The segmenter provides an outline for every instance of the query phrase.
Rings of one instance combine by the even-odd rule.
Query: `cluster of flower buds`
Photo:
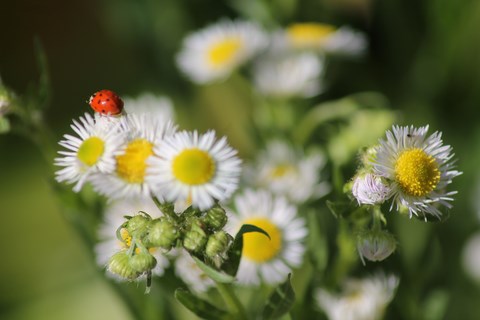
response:
[[[182,246],[193,255],[206,258],[220,266],[226,258],[226,254],[232,242],[232,237],[222,229],[228,220],[225,210],[218,204],[204,212],[189,208],[182,213],[178,215],[173,212],[157,219],[153,219],[144,211],[132,217],[126,216],[127,221],[121,225],[117,231],[117,238],[124,243],[124,249],[111,257],[108,266],[110,272],[128,280],[134,280],[143,275],[150,275],[157,262],[151,252],[160,248],[166,252],[173,248]]]

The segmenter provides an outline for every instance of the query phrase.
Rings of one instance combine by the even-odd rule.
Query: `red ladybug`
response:
[[[89,99],[89,103],[93,110],[101,114],[108,115],[118,115],[122,112],[124,103],[118,95],[114,92],[110,90],[102,90],[93,94]]]

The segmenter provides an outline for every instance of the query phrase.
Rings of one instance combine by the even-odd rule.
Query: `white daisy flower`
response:
[[[449,208],[453,207],[447,201],[453,201],[452,195],[456,194],[456,191],[446,192],[446,186],[451,183],[453,178],[462,173],[452,169],[454,164],[451,160],[454,155],[450,146],[444,145],[441,139],[441,133],[437,132],[427,137],[428,126],[418,128],[393,126],[393,131],[387,131],[385,140],[381,140],[373,166],[375,174],[384,177],[390,185],[393,198],[392,207],[395,202],[397,209],[407,208],[410,214],[424,217],[428,214],[440,218],[442,213],[436,206],[441,205]]]
[[[480,232],[477,232],[470,237],[464,247],[462,257],[462,263],[464,271],[473,279],[480,283]]]
[[[97,264],[101,267],[106,267],[111,257],[116,253],[124,249],[128,249],[131,242],[131,237],[126,229],[121,229],[120,233],[123,241],[117,240],[116,233],[117,229],[125,222],[125,215],[135,216],[140,211],[147,212],[153,219],[163,216],[162,212],[156,206],[151,199],[130,199],[126,200],[120,200],[110,203],[105,211],[104,218],[104,222],[99,226],[98,233],[99,242],[95,245],[94,252],[95,250]],[[154,256],[157,261],[157,265],[152,271],[153,274],[159,276],[163,275],[164,271],[169,265],[169,260],[162,254],[161,249],[151,248],[150,253]],[[123,279],[109,272],[107,274],[119,280]]]
[[[377,275],[366,279],[361,279],[349,280],[345,283],[343,292],[339,294],[334,294],[322,289],[317,292],[316,297],[317,303],[325,312],[330,320],[381,320],[387,306],[393,298],[398,284],[398,278],[394,276]]]
[[[243,224],[252,224],[266,231],[271,239],[260,233],[248,233],[243,235],[244,242],[241,260],[237,274],[238,283],[247,285],[258,285],[262,282],[269,284],[276,284],[284,281],[293,268],[298,267],[302,264],[305,250],[304,242],[308,233],[304,219],[297,216],[297,210],[295,206],[290,205],[284,197],[276,197],[265,191],[246,190],[243,194],[235,197],[236,214],[230,214],[226,229],[232,235],[236,234]]]
[[[344,27],[338,28],[332,25],[312,22],[308,23],[296,23],[288,26],[284,32],[283,38],[284,46],[288,48],[299,49],[309,49],[321,52],[340,54],[356,55],[361,54],[366,50],[367,42],[365,35],[348,27]]]
[[[317,151],[305,156],[300,152],[292,147],[284,141],[274,140],[267,144],[266,150],[260,153],[254,167],[248,167],[245,176],[248,184],[264,188],[277,195],[286,196],[291,202],[300,203],[307,201],[309,199],[317,199],[325,195],[330,191],[330,185],[326,182],[320,182],[321,178],[320,172],[326,163],[325,155]]]
[[[267,39],[264,33],[259,26],[252,22],[223,20],[204,29],[190,35],[184,40],[183,47],[177,58],[177,62],[180,69],[191,78],[192,81],[203,84],[218,80],[222,80],[228,77],[232,71],[241,65],[265,47],[267,43]]]
[[[241,161],[236,155],[237,151],[228,145],[225,137],[216,140],[214,131],[209,131],[204,134],[182,131],[164,140],[162,144],[155,147],[156,156],[151,158],[147,181],[155,185],[163,194],[166,200],[173,202],[180,201],[185,201],[202,210],[207,209],[214,205],[215,200],[222,201],[230,197],[232,193],[236,190],[241,169]]]
[[[73,189],[76,192],[80,191],[84,183],[96,172],[109,173],[115,170],[115,157],[118,153],[121,146],[124,141],[124,135],[119,133],[116,126],[104,127],[96,123],[93,117],[86,112],[84,116],[79,118],[79,121],[73,120],[71,127],[78,136],[73,136],[69,134],[64,134],[64,139],[58,143],[67,150],[57,152],[62,156],[55,158],[54,164],[63,168],[55,173],[57,182],[76,183]]]
[[[353,184],[352,191],[353,196],[357,199],[359,205],[364,204],[372,205],[376,204],[380,204],[390,197],[391,192],[390,187],[383,182],[381,177],[375,175],[370,173],[366,173],[368,174],[357,176],[355,179]]]
[[[314,54],[305,52],[306,53],[283,55],[269,55],[260,60],[255,66],[254,73],[254,79],[255,85],[260,92],[268,96],[281,97],[311,97],[316,95],[322,91],[320,77],[323,72],[324,66],[324,60]]]
[[[172,135],[176,129],[171,122],[158,115],[144,114],[130,114],[121,118],[120,132],[124,133],[127,137],[126,143],[124,143],[120,152],[115,158],[115,170],[109,174],[97,174],[93,175],[91,181],[96,191],[112,199],[117,199],[127,197],[141,197],[148,198],[152,194],[161,197],[148,181],[147,176],[148,160],[154,153],[155,146],[159,145],[162,140]]]
[[[175,261],[175,274],[187,284],[189,288],[198,293],[202,293],[208,291],[208,289],[215,286],[215,282],[210,278],[201,270],[193,259],[190,255],[186,250],[178,250],[178,255]]]
[[[140,114],[144,113],[154,115],[166,119],[174,120],[174,111],[172,101],[168,97],[162,96],[157,96],[153,94],[149,93],[144,93],[139,96],[135,98],[128,97],[124,99],[124,111],[128,114]]]

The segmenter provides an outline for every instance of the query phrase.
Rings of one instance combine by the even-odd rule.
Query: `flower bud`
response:
[[[139,274],[146,272],[153,269],[156,266],[157,262],[156,260],[151,254],[147,253],[139,252],[141,253],[135,254],[130,258],[130,265],[133,270]]]
[[[144,240],[145,245],[148,247],[160,247],[168,250],[172,248],[180,235],[179,231],[173,223],[164,218],[161,218],[151,221],[149,231]]]
[[[214,230],[220,230],[224,227],[227,222],[228,219],[225,211],[221,206],[217,205],[215,205],[215,206],[207,211],[205,216],[203,218],[203,222],[210,228]]]
[[[197,218],[195,218],[190,220],[190,226],[185,234],[184,238],[183,243],[184,248],[192,252],[197,252],[201,251],[204,247],[207,241],[207,236],[204,230],[203,230],[201,221]]]
[[[227,251],[229,244],[230,240],[227,234],[223,231],[218,231],[209,237],[207,243],[205,252],[208,257],[212,258],[218,255],[220,255]]]
[[[143,238],[146,233],[147,233],[149,225],[151,218],[140,214],[134,216],[127,222],[126,227],[127,230],[129,234],[133,237],[139,238]]]
[[[391,190],[389,186],[385,184],[382,178],[371,173],[368,173],[363,175],[358,175],[355,179],[352,188],[352,192],[353,196],[358,200],[359,205],[364,204],[372,205],[376,204],[380,204],[389,198],[391,194]]]
[[[12,105],[12,101],[13,99],[12,95],[7,89],[7,88],[2,85],[0,79],[0,117],[3,115],[7,114],[10,110],[10,106]]]
[[[382,230],[368,230],[363,232],[358,236],[357,243],[357,248],[364,265],[365,263],[364,258],[370,261],[381,261],[385,259],[391,255],[395,251],[396,247],[396,241],[393,235],[386,231]]]
[[[132,267],[130,263],[130,258],[125,250],[115,253],[110,259],[108,263],[108,268],[107,266],[108,271],[121,277],[125,279],[132,280],[136,279],[139,275]]]

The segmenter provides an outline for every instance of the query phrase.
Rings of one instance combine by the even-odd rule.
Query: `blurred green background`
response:
[[[401,124],[430,125],[431,130],[443,130],[445,142],[453,146],[458,159],[458,168],[465,173],[454,181],[453,188],[459,192],[447,223],[425,224],[415,220],[395,220],[395,229],[402,253],[410,258],[398,268],[403,270],[399,294],[413,294],[412,299],[448,301],[446,319],[477,319],[480,312],[480,286],[465,275],[461,265],[462,247],[470,235],[480,227],[473,201],[478,196],[476,186],[480,176],[480,32],[480,2],[472,0],[307,0],[262,0],[271,11],[252,10],[247,13],[259,18],[268,27],[299,21],[319,21],[339,25],[348,24],[366,33],[370,40],[370,50],[364,59],[354,60],[332,59],[327,72],[329,91],[315,100],[319,102],[362,91],[378,91],[388,98],[393,110],[399,111]],[[21,95],[38,82],[39,73],[34,54],[34,37],[41,41],[48,59],[52,90],[52,98],[46,117],[58,141],[72,120],[89,109],[85,102],[92,93],[107,87],[124,96],[140,94],[146,90],[173,98],[181,127],[203,129],[211,127],[228,136],[233,145],[247,156],[253,149],[243,125],[248,119],[243,113],[254,107],[241,84],[228,83],[200,88],[191,84],[175,67],[174,57],[185,34],[222,18],[242,16],[239,10],[256,1],[174,0],[106,0],[102,1],[17,0],[1,2],[0,7],[0,75],[5,84]],[[131,319],[130,315],[115,293],[99,274],[79,236],[64,218],[48,182],[52,174],[50,165],[44,162],[40,151],[23,137],[9,135],[0,137],[0,201],[2,252],[0,263],[0,319]],[[392,315],[410,301],[395,300],[391,309]],[[435,312],[435,303],[423,305]],[[422,256],[424,247],[430,255]]]

